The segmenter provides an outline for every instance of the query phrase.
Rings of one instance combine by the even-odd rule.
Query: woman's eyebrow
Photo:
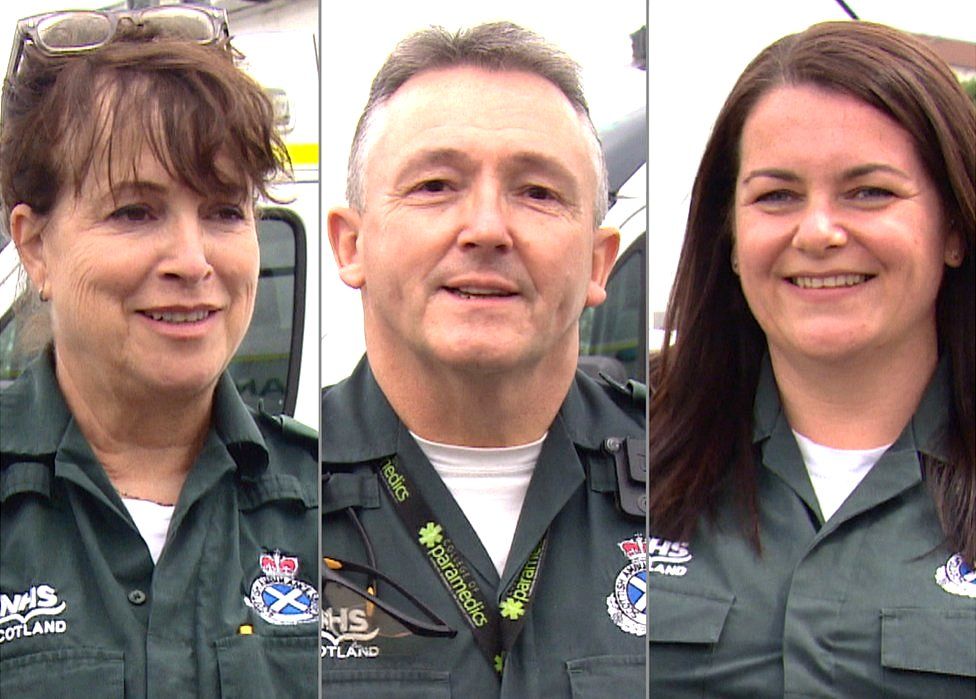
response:
[[[786,169],[774,168],[760,168],[750,172],[741,180],[741,184],[745,185],[755,178],[764,177],[790,182],[798,182],[801,178],[795,173]]]

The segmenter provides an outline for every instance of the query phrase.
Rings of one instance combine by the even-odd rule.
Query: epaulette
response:
[[[277,428],[278,432],[288,440],[300,443],[318,460],[318,435],[317,431],[287,415],[281,414],[273,415],[265,411],[263,404],[259,403],[257,413],[259,418]]]
[[[361,463],[357,464],[323,464],[320,507],[323,515],[349,508],[375,508],[380,506],[380,486],[376,472],[371,463]]]
[[[646,405],[648,396],[648,389],[646,384],[633,379],[628,379],[625,383],[621,383],[601,371],[598,376],[610,387],[612,395],[617,398],[623,398],[630,402],[633,408],[644,409]]]

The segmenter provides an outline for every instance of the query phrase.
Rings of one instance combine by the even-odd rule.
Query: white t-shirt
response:
[[[500,576],[504,570],[518,520],[532,474],[540,453],[545,436],[529,444],[500,448],[474,448],[431,442],[411,433],[449,490],[484,546]]]
[[[821,445],[794,431],[793,432],[817,497],[824,520],[827,521],[840,507],[891,444],[869,449],[839,449]]]
[[[122,497],[122,501],[129,512],[140,534],[148,546],[153,563],[157,563],[166,540],[169,526],[175,507],[174,505],[163,505],[152,501],[126,497]]]

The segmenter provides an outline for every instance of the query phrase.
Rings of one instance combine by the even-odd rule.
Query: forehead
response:
[[[745,121],[740,142],[740,156],[743,166],[756,159],[790,160],[798,164],[845,167],[853,161],[871,162],[878,161],[908,169],[921,168],[913,136],[892,118],[858,98],[839,92],[809,85],[778,87],[765,94],[755,105]]]
[[[585,181],[594,180],[583,120],[557,86],[540,76],[522,71],[495,71],[463,66],[426,71],[408,80],[382,107],[375,124],[374,145],[366,171],[384,168],[428,150],[451,148],[462,149],[475,158],[495,158],[531,154],[556,159]]]

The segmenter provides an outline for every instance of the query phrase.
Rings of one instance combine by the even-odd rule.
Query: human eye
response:
[[[894,192],[884,187],[874,186],[862,186],[850,192],[849,196],[852,200],[865,203],[880,203],[885,202],[896,196]]]
[[[148,204],[138,203],[133,203],[121,206],[115,209],[108,215],[108,219],[115,222],[132,223],[144,223],[152,221],[156,219],[156,215],[152,209]]]
[[[214,207],[211,216],[214,220],[229,222],[237,222],[246,220],[247,216],[243,207],[239,205],[231,204],[221,204]]]
[[[439,194],[447,192],[451,190],[451,186],[448,180],[440,178],[429,178],[421,181],[414,185],[411,191],[412,193],[427,194]]]
[[[795,192],[785,189],[776,189],[768,191],[760,192],[754,199],[755,202],[774,206],[788,204],[797,201],[799,197]]]
[[[559,198],[555,191],[548,187],[541,185],[530,185],[524,188],[523,192],[526,197],[538,201],[558,201]]]

